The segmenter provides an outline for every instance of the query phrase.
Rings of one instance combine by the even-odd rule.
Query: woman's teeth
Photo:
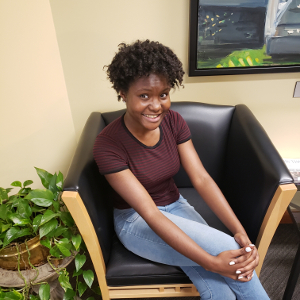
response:
[[[144,116],[151,118],[156,118],[160,115],[150,115],[144,114]]]

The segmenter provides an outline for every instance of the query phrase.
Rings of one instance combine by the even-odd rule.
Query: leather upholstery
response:
[[[192,139],[196,149],[205,167],[220,187],[240,220],[247,230],[251,240],[255,242],[264,216],[275,191],[279,184],[285,184],[294,182],[284,163],[265,132],[248,108],[244,105],[231,106],[213,105],[194,102],[173,102],[171,109],[179,112],[187,122],[192,133]],[[92,113],[85,126],[74,157],[64,184],[64,190],[73,191],[78,191],[85,204],[95,228],[103,254],[107,269],[106,279],[109,286],[152,284],[185,283],[191,282],[179,268],[153,263],[136,256],[123,247],[114,234],[112,215],[112,208],[109,198],[110,187],[103,176],[99,174],[96,164],[93,159],[92,152],[94,141],[98,133],[108,124],[126,111],[123,110],[107,113]],[[228,233],[228,231],[212,212],[193,188],[184,170],[182,168],[174,178],[182,194],[208,222],[212,226]]]

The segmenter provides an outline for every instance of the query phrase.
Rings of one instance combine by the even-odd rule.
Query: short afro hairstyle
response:
[[[141,77],[147,77],[151,74],[163,75],[166,79],[171,88],[182,86],[183,77],[184,73],[181,62],[171,49],[158,42],[146,40],[142,41],[138,40],[132,44],[121,43],[119,46],[119,50],[115,55],[110,65],[106,66],[108,78],[113,85],[112,87],[115,89],[118,94],[118,100],[121,101],[120,91],[127,92],[132,82]]]

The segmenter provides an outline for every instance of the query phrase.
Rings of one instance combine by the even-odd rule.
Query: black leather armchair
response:
[[[262,127],[245,105],[230,106],[214,105],[192,102],[173,102],[171,109],[179,112],[187,122],[190,128],[194,145],[205,167],[221,189],[239,219],[247,231],[251,240],[256,244],[260,255],[260,264],[256,270],[259,275],[266,252],[280,220],[296,190],[293,180],[287,168]],[[161,297],[176,296],[194,296],[199,295],[194,286],[179,268],[155,263],[138,257],[124,248],[114,234],[111,202],[109,198],[111,188],[106,181],[99,173],[92,155],[93,144],[98,133],[108,124],[126,111],[125,110],[106,113],[93,112],[89,118],[84,129],[65,181],[64,190],[62,197],[71,213],[85,241],[95,268],[104,300],[115,298]],[[181,169],[174,179],[182,194],[201,214],[210,225],[226,232],[228,231],[195,191],[186,173]]]

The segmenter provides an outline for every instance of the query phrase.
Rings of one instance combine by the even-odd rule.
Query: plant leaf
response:
[[[63,179],[63,174],[59,171],[56,181],[56,185],[59,191],[62,191],[63,187],[64,180]]]
[[[81,240],[81,235],[79,234],[75,235],[77,236],[72,236],[72,242],[76,250],[78,250],[80,246],[81,242],[82,238]]]
[[[4,220],[7,220],[7,214],[8,208],[6,204],[1,204],[0,207],[0,218]]]
[[[79,252],[75,257],[75,263],[76,271],[78,271],[83,266],[86,261],[86,256],[84,254],[80,255]]]
[[[26,225],[31,223],[30,219],[26,219],[19,215],[20,214],[14,213],[10,213],[9,215],[8,213],[8,217],[12,222],[13,220],[14,224],[22,226],[22,225]]]
[[[80,282],[79,281],[78,286],[79,297],[81,297],[86,290],[87,288],[87,284],[84,282]]]
[[[92,270],[86,270],[84,271],[83,272],[83,277],[87,285],[91,288],[92,285],[94,280],[94,274]]]
[[[64,256],[68,257],[71,256],[71,252],[62,244],[56,243],[58,244],[56,244],[58,248]]]
[[[62,236],[70,240],[71,240],[71,239],[73,235],[72,230],[71,232],[70,228],[66,228],[68,229],[62,233]]]
[[[19,229],[20,228],[15,227],[10,228],[7,232],[6,232],[3,243],[4,247],[10,243],[14,238],[14,236],[18,233]]]
[[[0,200],[2,204],[2,201],[8,199],[9,197],[8,198],[8,193],[7,189],[5,189],[1,187],[0,188]]]
[[[51,231],[55,229],[58,224],[58,221],[55,219],[51,219],[50,221],[41,226],[40,227],[39,232],[40,238],[41,238],[46,235]]]
[[[32,300],[39,300],[41,299],[37,296],[35,296],[31,294],[30,296],[29,294],[29,299]]]
[[[61,274],[58,278],[59,281],[62,288],[66,291],[68,289],[72,289],[72,287],[69,281],[69,277],[64,274]]]
[[[41,222],[42,215],[37,215],[33,220],[33,229],[35,233],[37,231],[39,226],[40,226],[40,222]]]
[[[32,212],[31,208],[27,200],[23,199],[20,199],[19,202],[17,209],[17,211],[19,214],[20,215],[24,218],[29,218],[31,216]]]
[[[56,228],[54,234],[55,237],[60,237],[58,236],[64,235],[62,234],[68,230],[68,228],[61,226],[60,226]]]
[[[95,300],[95,298],[94,297],[90,297],[85,300]]]
[[[43,185],[47,190],[49,188],[49,184],[53,175],[52,174],[48,172],[43,169],[42,169],[35,167],[37,173],[40,178]]]
[[[60,258],[61,254],[61,253],[56,245],[50,249],[50,254],[55,257],[58,258]]]
[[[21,300],[23,299],[23,295],[20,293],[14,290],[10,292],[3,293],[4,297],[3,299],[1,296],[1,299],[6,300],[6,299],[11,300]]]
[[[16,238],[18,238],[29,235],[32,235],[32,232],[30,228],[26,228],[19,230],[17,234],[16,233]]]
[[[44,214],[43,213],[41,221],[40,226],[46,223],[52,219],[60,215],[57,213],[55,213],[51,210],[46,210]]]
[[[34,189],[36,190],[32,190],[25,198],[30,200],[34,203],[39,206],[46,207],[48,207],[52,205],[52,200],[54,196],[52,192],[50,190],[46,190]]]
[[[80,276],[83,272],[83,270],[81,269],[77,270],[79,271],[74,270],[73,275],[73,277]]]
[[[47,282],[46,284],[42,284],[39,289],[39,296],[41,300],[49,300],[50,298],[50,286]]]
[[[19,181],[15,181],[11,183],[12,186],[17,187],[21,187],[22,189],[22,183]]]
[[[63,297],[63,300],[73,300],[76,294],[74,290],[70,289],[67,289]]]
[[[2,224],[1,231],[2,233],[9,229],[11,226],[12,228],[12,224],[10,223],[6,224]]]
[[[60,204],[59,201],[53,201],[53,205],[54,209],[55,212],[59,212],[60,208]]]
[[[55,173],[52,177],[49,183],[49,191],[50,189],[53,193],[54,195],[58,190],[58,189],[56,185],[57,174]]]
[[[96,286],[90,289],[96,294],[99,295],[101,295],[101,291],[99,286],[100,285]]]
[[[51,242],[47,237],[46,239],[40,240],[40,244],[41,244],[50,249],[51,249],[52,245],[51,246]]]
[[[41,207],[34,205],[32,207],[32,212],[34,213],[38,212],[38,213],[46,210],[45,209],[44,207]]]
[[[75,224],[73,219],[70,213],[68,212],[62,212],[60,216],[61,219],[65,225],[69,227],[73,227],[74,225]]]
[[[27,180],[23,183],[23,187],[25,187],[32,184],[34,182],[31,180]]]
[[[31,235],[32,233],[30,229],[31,228],[25,228],[20,230],[18,227],[12,227],[7,231],[5,236],[4,238],[3,247],[4,247],[14,240],[20,237],[27,236],[27,235]]]
[[[18,193],[18,195],[25,196],[31,191],[31,188],[24,188],[20,189],[20,191]]]

